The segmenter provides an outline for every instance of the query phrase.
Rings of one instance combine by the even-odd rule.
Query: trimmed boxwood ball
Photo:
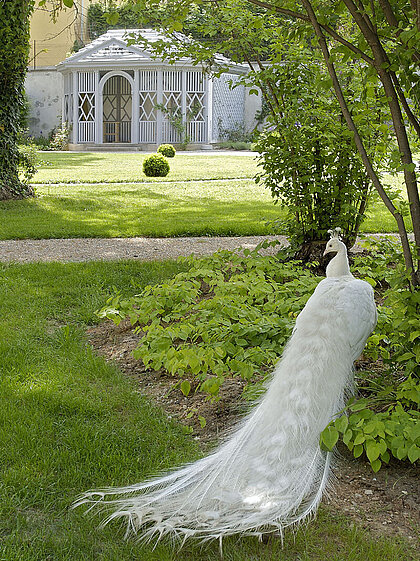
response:
[[[153,154],[145,159],[143,163],[143,170],[146,176],[151,177],[163,177],[167,175],[170,171],[170,167],[166,157],[161,154]]]
[[[158,149],[157,152],[162,154],[167,157],[170,158],[175,156],[176,152],[175,148],[170,144],[161,144]]]

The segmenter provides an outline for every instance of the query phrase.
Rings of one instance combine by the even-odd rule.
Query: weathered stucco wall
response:
[[[63,95],[63,76],[53,68],[48,69],[45,68],[37,70],[29,70],[25,82],[25,89],[31,108],[29,118],[29,134],[33,136],[48,136],[48,133],[61,122],[62,103]]]

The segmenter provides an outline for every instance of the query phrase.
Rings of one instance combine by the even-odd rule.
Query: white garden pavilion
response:
[[[151,41],[165,38],[160,33],[150,30],[110,30],[58,65],[57,69],[64,75],[64,92],[62,117],[71,127],[71,149],[87,149],[97,147],[132,147],[140,150],[153,148],[162,143],[179,144],[187,134],[191,147],[204,148],[221,139],[222,132],[243,125],[245,113],[245,88],[241,85],[231,88],[246,71],[245,66],[230,64],[228,72],[217,78],[209,77],[200,66],[194,66],[190,60],[181,58],[171,65],[155,58],[138,45],[127,45],[126,37],[132,34],[139,34]],[[175,119],[179,127],[173,125]]]

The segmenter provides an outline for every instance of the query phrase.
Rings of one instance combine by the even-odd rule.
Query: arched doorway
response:
[[[132,93],[130,81],[125,77],[118,74],[109,77],[103,85],[103,143],[131,143],[132,104]]]

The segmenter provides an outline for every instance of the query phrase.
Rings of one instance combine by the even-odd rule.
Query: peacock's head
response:
[[[325,250],[323,254],[324,256],[330,253],[338,253],[341,249],[341,251],[346,248],[345,244],[342,242],[337,238],[333,238],[328,241]]]
[[[341,228],[338,227],[327,232],[330,233],[331,239],[327,243],[325,250],[323,254],[324,255],[331,253],[336,253],[346,251],[346,245],[341,241],[340,236]]]

